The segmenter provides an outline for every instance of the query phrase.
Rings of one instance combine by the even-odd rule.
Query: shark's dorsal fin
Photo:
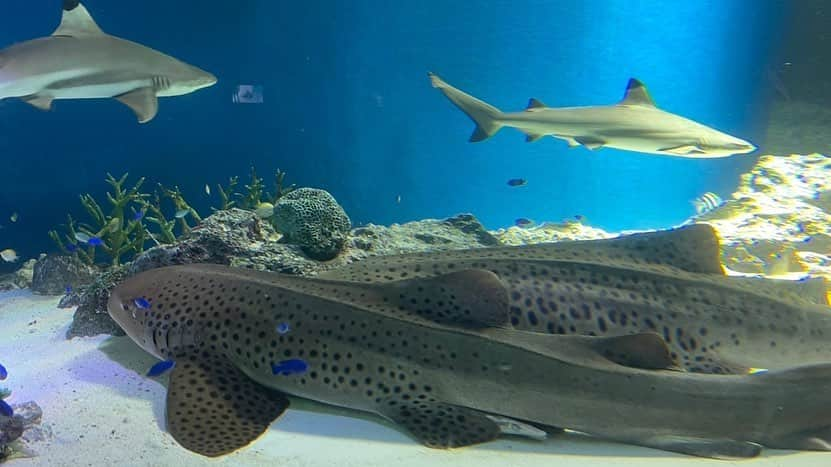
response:
[[[535,98],[530,98],[528,104],[526,108],[526,111],[530,111],[529,112],[541,110],[547,108],[547,107],[544,103],[539,100]]]
[[[509,323],[508,292],[504,283],[493,272],[483,269],[466,269],[429,278],[421,278],[398,281],[388,285],[380,283],[374,287],[385,297],[384,302],[396,303],[398,309],[438,323],[474,328],[496,327],[505,326]]]
[[[72,1],[65,1],[63,14],[61,22],[58,28],[53,32],[52,36],[66,36],[73,37],[95,35],[103,35],[105,34],[99,27],[84,6],[78,2]]]
[[[635,105],[656,107],[656,106],[649,94],[644,84],[635,78],[630,78],[623,98],[619,105]]]

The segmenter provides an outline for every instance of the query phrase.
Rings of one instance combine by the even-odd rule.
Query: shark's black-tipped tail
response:
[[[433,73],[428,73],[433,87],[438,89],[450,99],[453,103],[473,120],[477,125],[469,141],[474,142],[482,141],[490,137],[498,131],[503,126],[498,120],[502,113],[499,109],[484,102],[450,85]]]

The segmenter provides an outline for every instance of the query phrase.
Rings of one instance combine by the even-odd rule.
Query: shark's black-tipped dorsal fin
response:
[[[58,28],[53,32],[52,36],[67,36],[71,37],[95,35],[101,35],[105,34],[99,27],[91,16],[88,11],[80,2],[71,0],[64,0],[63,14],[61,22]]]
[[[530,98],[528,104],[526,108],[526,111],[536,111],[547,108],[547,107],[544,103],[539,100],[535,98]]]
[[[644,84],[635,78],[630,78],[623,98],[620,104],[625,105],[656,106]]]

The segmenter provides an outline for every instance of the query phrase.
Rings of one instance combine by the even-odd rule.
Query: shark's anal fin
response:
[[[87,35],[101,35],[105,34],[97,25],[85,7],[77,1],[65,0],[63,7],[64,9],[61,22],[58,28],[53,32],[52,36],[64,36],[75,37]]]
[[[52,103],[54,98],[50,96],[40,95],[32,95],[20,98],[25,102],[35,107],[40,110],[47,111],[51,110]]]
[[[397,398],[384,401],[378,412],[407,430],[424,445],[433,448],[443,449],[463,447],[494,440],[499,437],[502,432],[498,423],[491,419],[485,414],[476,410],[444,403],[431,398],[420,400]]]
[[[831,426],[827,426],[819,429],[813,429],[789,434],[773,440],[765,441],[765,445],[771,448],[777,449],[800,450],[831,451]]]
[[[727,439],[714,439],[679,436],[665,435],[634,441],[634,444],[638,444],[643,446],[700,457],[726,460],[751,458],[759,455],[762,449],[761,445],[752,442]]]
[[[504,283],[493,272],[482,269],[468,269],[432,277],[399,281],[388,284],[375,285],[384,296],[393,303],[397,303],[399,308],[429,320],[444,324],[452,324],[475,328],[507,326],[509,322],[508,291]]]
[[[573,140],[585,147],[591,150],[599,149],[605,145],[606,141],[598,138],[589,136],[583,137],[574,137]]]
[[[233,364],[227,357],[209,352],[204,352],[189,358],[179,358],[170,375],[166,409],[167,427],[170,433],[183,447],[205,456],[214,457],[230,453],[249,444],[265,432],[270,424],[283,413],[290,403],[284,395],[272,391],[254,382]]]
[[[146,123],[154,118],[158,111],[158,100],[155,91],[152,87],[144,87],[118,96],[115,98],[132,109],[138,118],[139,123]]]

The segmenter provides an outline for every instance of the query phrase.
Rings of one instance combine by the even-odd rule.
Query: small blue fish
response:
[[[290,327],[288,323],[284,322],[277,325],[276,329],[279,334],[285,334],[289,332],[290,331]]]
[[[97,237],[90,237],[87,243],[92,246],[102,246],[103,242],[101,238]]]
[[[151,306],[150,302],[144,298],[143,297],[139,297],[134,299],[133,302],[137,308],[142,309],[149,309]]]
[[[4,401],[0,399],[0,415],[11,418],[14,414],[12,407],[9,405]]]
[[[78,248],[77,244],[71,243],[70,243],[66,245],[66,250],[71,253],[72,253],[76,252]]]
[[[308,364],[304,360],[298,359],[291,359],[282,361],[277,364],[272,363],[271,365],[273,375],[282,375],[301,374],[306,372],[308,368]]]
[[[0,365],[0,380],[4,380],[7,378],[8,374],[7,370],[6,369],[1,363]]]
[[[134,221],[138,221],[142,219],[144,214],[144,212],[140,210],[134,213],[133,218]]]
[[[148,372],[146,376],[151,377],[156,377],[161,375],[171,369],[175,366],[175,362],[171,360],[166,360],[157,363],[152,366]]]
[[[68,285],[68,286],[65,287],[65,295],[70,295],[72,292],[72,287]]]
[[[508,185],[512,187],[519,187],[527,185],[527,180],[526,180],[522,178],[515,178],[513,179],[509,179],[507,182]]]

